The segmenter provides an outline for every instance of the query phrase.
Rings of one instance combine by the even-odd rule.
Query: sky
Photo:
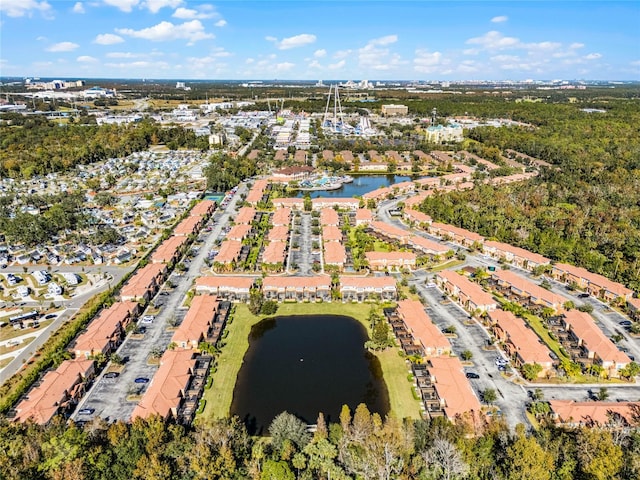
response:
[[[103,0],[0,0],[0,76],[95,78],[195,79],[386,80],[640,80],[640,1],[458,1],[315,1],[296,0],[283,1]]]

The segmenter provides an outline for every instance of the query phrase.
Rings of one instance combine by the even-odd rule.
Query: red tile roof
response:
[[[372,221],[369,226],[375,231],[379,233],[388,237],[397,239],[403,241],[407,240],[411,235],[411,231],[391,225],[385,222],[379,221]]]
[[[79,335],[75,342],[73,349],[77,356],[83,355],[87,356],[102,352],[106,354],[106,348],[117,332],[121,329],[123,330],[129,322],[133,313],[138,309],[138,303],[133,301],[115,302],[111,307],[101,311],[89,324],[85,332]]]
[[[436,255],[444,254],[451,249],[445,245],[433,241],[417,235],[413,235],[408,239],[408,244],[417,249],[429,254]]]
[[[177,253],[182,246],[188,239],[184,236],[171,236],[162,243],[153,253],[150,260],[155,263],[168,263],[177,258]]]
[[[247,195],[246,200],[249,204],[254,204],[260,201],[268,184],[268,180],[256,180],[253,185],[253,186]]]
[[[538,265],[544,265],[549,263],[551,260],[543,256],[518,247],[512,246],[508,244],[494,241],[486,240],[483,247],[485,251],[489,250],[489,251],[493,250],[510,254],[517,257],[530,261]]]
[[[481,406],[468,381],[463,371],[462,363],[455,357],[434,357],[429,360],[428,370],[431,376],[435,378],[434,386],[440,399],[444,402],[444,409],[446,416],[450,419],[468,412],[474,411],[478,412],[481,411]]]
[[[242,207],[238,212],[234,220],[236,225],[241,224],[251,224],[255,216],[256,212],[255,208],[249,207]]]
[[[190,216],[207,216],[215,210],[216,204],[213,200],[203,200],[194,206],[190,212]]]
[[[320,225],[330,225],[337,226],[339,223],[339,216],[337,212],[332,208],[323,208],[320,212]]]
[[[236,240],[241,241],[246,238],[251,233],[252,226],[247,224],[237,224],[230,229],[226,236],[227,239],[232,240]]]
[[[213,323],[219,304],[216,295],[198,295],[193,297],[190,307],[182,322],[174,333],[171,341],[177,343],[179,347],[184,343],[198,343],[206,338],[212,323]]]
[[[327,275],[320,275],[318,276],[305,277],[291,276],[268,276],[263,279],[263,289],[271,290],[276,289],[301,289],[306,288],[319,289],[330,289],[331,285],[331,277]]]
[[[512,287],[512,291],[516,290],[515,294],[531,297],[534,303],[547,305],[558,310],[562,309],[564,304],[569,300],[560,295],[554,293],[524,278],[509,270],[497,270],[490,275],[494,278]]]
[[[291,213],[292,213],[290,208],[280,208],[276,210],[271,220],[272,225],[276,226],[280,226],[284,225],[288,226],[291,222]]]
[[[413,300],[400,300],[398,304],[397,312],[416,341],[418,341],[423,347],[427,356],[441,355],[450,352],[451,348],[449,341],[439,329],[433,323],[425,311],[421,302]]]
[[[285,225],[281,226],[275,226],[269,231],[268,236],[268,240],[271,242],[286,242],[289,237],[289,227]]]
[[[173,234],[178,235],[187,236],[198,232],[199,229],[203,220],[200,216],[190,216],[181,221],[175,228]]]
[[[286,243],[282,241],[274,241],[269,244],[263,251],[262,259],[263,263],[272,264],[280,263],[284,263],[286,256]]]
[[[148,264],[136,272],[121,289],[120,295],[124,300],[129,299],[138,299],[144,297],[150,289],[157,285],[157,282],[161,280],[166,270],[166,266],[162,264]]]
[[[356,222],[371,222],[373,219],[373,214],[370,209],[364,208],[360,208],[356,211],[355,218]]]
[[[322,230],[322,237],[323,241],[327,242],[332,241],[338,241],[338,242],[342,241],[342,233],[340,229],[336,226],[324,226]]]
[[[220,246],[219,253],[214,257],[214,262],[223,263],[230,263],[238,259],[241,251],[242,245],[241,241],[233,240],[224,240]]]
[[[616,346],[602,331],[595,323],[594,319],[587,313],[576,310],[572,310],[564,313],[564,320],[576,337],[581,340],[583,345],[588,351],[593,352],[604,362],[609,362],[624,366],[631,361],[625,353],[619,350]]]
[[[226,289],[249,290],[255,284],[255,277],[231,276],[203,276],[195,279],[196,290],[202,289],[203,290],[208,289],[217,291]]]
[[[551,411],[557,418],[558,423],[577,426],[580,425],[593,426],[591,425],[605,426],[610,423],[612,414],[621,416],[627,420],[630,424],[634,424],[634,411],[632,407],[640,408],[640,403],[636,402],[610,402],[598,401],[578,402],[571,400],[550,400]]]
[[[578,278],[582,278],[588,281],[589,283],[613,293],[618,296],[627,297],[633,294],[633,291],[621,284],[610,280],[601,275],[590,272],[583,268],[567,264],[557,263],[553,265],[554,270],[562,271],[572,275]]]
[[[465,277],[455,272],[447,270],[444,270],[437,273],[437,277],[453,285],[477,306],[488,306],[495,305],[496,303],[492,296],[483,291],[481,287],[476,283],[470,281]]]
[[[324,258],[325,264],[334,265],[343,265],[346,261],[346,252],[345,247],[341,244],[337,242],[325,242],[324,245]]]
[[[391,276],[367,277],[345,276],[339,276],[341,288],[360,289],[366,290],[369,289],[390,290],[388,289],[396,290],[396,279]]]
[[[513,313],[500,310],[496,310],[488,313],[491,320],[495,322],[500,329],[505,332],[509,340],[514,347],[523,362],[531,364],[536,363],[543,366],[552,364],[549,349],[544,345],[540,343],[538,336],[527,326],[523,320],[517,317]]]
[[[410,220],[419,223],[426,223],[428,224],[432,222],[432,218],[428,215],[416,210],[410,209],[404,209],[404,216]]]

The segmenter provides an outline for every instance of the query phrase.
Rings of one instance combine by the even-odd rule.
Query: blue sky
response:
[[[537,79],[599,79],[640,80],[640,1],[515,2],[463,1],[288,1],[272,2],[165,0],[0,0],[0,75],[9,76],[201,79],[358,79],[386,80]]]

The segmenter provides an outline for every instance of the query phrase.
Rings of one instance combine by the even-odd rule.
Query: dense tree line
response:
[[[98,418],[82,427],[57,420],[45,427],[29,424],[0,423],[0,476],[4,479],[124,480],[219,479],[352,479],[585,480],[630,479],[640,476],[640,433],[637,429],[612,431],[597,429],[565,430],[546,425],[534,432],[527,432],[520,425],[513,433],[501,421],[474,424],[475,433],[467,422],[451,423],[443,419],[412,421],[400,421],[370,413],[363,404],[352,413],[345,405],[336,423],[327,424],[323,416],[319,416],[315,434],[308,433],[305,424],[286,412],[275,418],[269,429],[271,439],[250,437],[238,418],[203,421],[192,427],[167,423],[155,417],[145,421],[139,419],[130,424],[119,422],[108,424]]]
[[[204,171],[207,181],[207,190],[215,192],[224,192],[229,190],[243,180],[256,174],[256,162],[243,157],[233,157],[225,153],[216,153],[211,156],[210,162]]]
[[[640,291],[640,106],[637,101],[619,101],[607,104],[607,114],[588,114],[571,107],[535,104],[538,128],[477,128],[468,133],[471,138],[493,148],[516,150],[553,164],[553,168],[543,168],[539,177],[525,183],[499,187],[480,185],[469,191],[439,195],[426,199],[420,209],[438,221],[449,223],[478,232],[488,238],[494,238],[547,256],[553,260],[572,263],[626,284]]]
[[[196,137],[194,131],[179,127],[165,128],[151,120],[128,125],[85,125],[69,124],[61,126],[42,117],[36,116],[27,117],[17,114],[5,114],[1,117],[5,122],[0,123],[0,176],[31,178],[32,176],[67,170],[79,164],[87,164],[115,157],[124,157],[134,152],[146,150],[152,144],[166,144],[170,149],[189,148],[208,149],[208,137]]]

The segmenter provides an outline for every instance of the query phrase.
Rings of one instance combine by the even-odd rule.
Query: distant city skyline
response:
[[[602,80],[640,80],[640,1],[506,2],[347,1],[211,2],[180,0],[102,0],[80,1],[44,0],[0,0],[0,76],[98,78],[209,79],[276,79],[307,80],[330,79],[413,80]]]

